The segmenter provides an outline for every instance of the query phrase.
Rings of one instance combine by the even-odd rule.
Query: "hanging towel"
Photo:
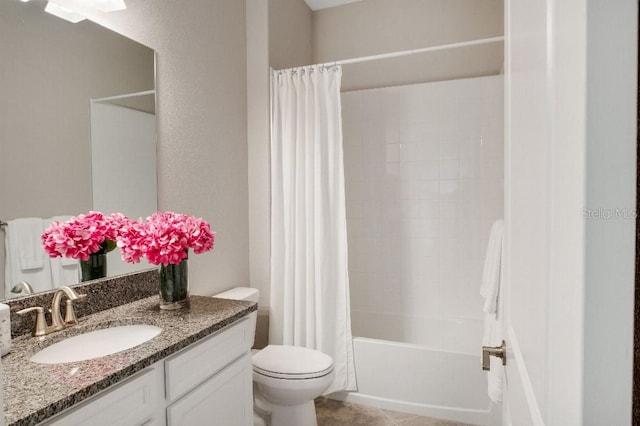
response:
[[[20,269],[24,271],[43,268],[45,259],[45,254],[41,244],[41,236],[43,232],[43,223],[41,218],[19,218],[10,222],[12,238],[16,238],[18,249],[18,253],[17,257]]]
[[[31,284],[35,291],[43,291],[52,289],[52,281],[50,263],[45,261],[43,248],[38,241],[38,247],[42,256],[42,266],[39,268],[23,269],[21,262],[21,246],[27,254],[27,243],[21,244],[22,239],[20,233],[22,219],[9,220],[5,230],[5,297],[10,298],[18,296],[10,291],[13,286],[21,281],[27,281]],[[42,219],[37,219],[41,222],[39,228],[42,232],[43,226]],[[30,264],[33,266],[35,262]]]
[[[50,263],[53,286],[57,287],[65,285],[75,284],[80,281],[79,274],[79,262],[77,259],[62,257],[58,257],[54,258],[50,258]],[[70,219],[72,216],[57,216],[45,220],[45,229],[50,226],[51,222],[56,221],[63,223]]]
[[[66,258],[59,257],[57,258],[51,258],[50,261],[53,286],[57,287],[65,285],[77,284],[80,280],[79,273],[79,261],[76,259],[70,259],[74,262],[69,265],[65,265]]]
[[[480,293],[485,299],[483,310],[486,313],[495,313],[499,289],[501,261],[502,257],[502,244],[504,232],[504,221],[500,219],[495,221],[491,229],[486,255],[482,281]]]

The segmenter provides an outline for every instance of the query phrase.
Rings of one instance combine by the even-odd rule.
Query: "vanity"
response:
[[[198,296],[192,296],[190,310],[162,311],[158,308],[158,296],[151,296],[80,318],[76,326],[38,338],[27,335],[14,339],[11,353],[2,359],[6,425],[181,425],[218,424],[228,426],[253,424],[251,352],[254,334],[249,314],[258,308],[255,303]],[[163,329],[157,336],[137,346],[109,355],[83,361],[49,364],[36,363],[28,359],[46,347],[74,336],[106,328],[138,324],[152,325]]]

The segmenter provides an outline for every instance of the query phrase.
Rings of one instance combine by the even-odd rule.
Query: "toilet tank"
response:
[[[259,290],[254,288],[242,287],[236,287],[231,289],[215,295],[212,297],[227,299],[248,301],[257,303],[259,300]]]
[[[254,288],[244,287],[236,287],[231,289],[215,295],[212,297],[234,300],[239,300],[253,302],[259,302],[259,290]],[[255,339],[255,334],[257,318],[257,312],[255,311],[248,314],[251,322],[251,328],[254,341]]]

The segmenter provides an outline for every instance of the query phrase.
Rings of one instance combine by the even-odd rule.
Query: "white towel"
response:
[[[61,257],[50,259],[52,278],[53,286],[56,287],[67,285],[76,284],[80,282],[79,271],[79,260],[75,259],[69,259],[72,261],[69,265],[64,263],[70,261]]]
[[[45,254],[41,242],[41,236],[43,232],[43,223],[41,218],[19,218],[9,222],[11,237],[16,239],[18,248],[17,260],[18,260],[20,269],[24,271],[43,268],[45,261]]]
[[[62,257],[55,258],[51,258],[50,261],[53,286],[58,287],[64,285],[76,284],[80,281],[79,274],[79,262],[77,259]],[[52,218],[45,220],[45,229],[48,228],[52,221],[57,221],[63,223],[70,219],[72,216],[56,216]]]
[[[500,280],[500,274],[502,255],[502,246],[504,231],[504,221],[500,219],[495,221],[491,229],[486,255],[482,281],[480,293],[485,299],[483,310],[486,313],[495,313],[498,296]]]
[[[21,281],[27,281],[31,284],[35,291],[43,291],[52,289],[52,280],[50,264],[43,260],[43,266],[38,268],[22,270],[20,260],[20,239],[17,231],[18,227],[14,224],[19,220],[11,220],[5,228],[5,297],[10,298],[18,296],[10,291],[13,286]],[[41,252],[44,257],[44,251],[40,245]],[[42,230],[42,220],[40,225]]]

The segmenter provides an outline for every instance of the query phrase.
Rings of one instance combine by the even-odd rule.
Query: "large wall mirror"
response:
[[[155,109],[155,55],[153,50],[88,20],[74,24],[44,12],[46,0],[33,0],[27,3],[16,0],[3,0],[0,4],[0,158],[0,220],[10,224],[0,231],[0,298],[10,297],[8,290],[16,284],[17,274],[7,275],[7,269],[21,269],[5,251],[5,239],[13,220],[20,218],[42,218],[45,225],[51,218],[73,216],[96,209],[105,213],[120,212],[134,218],[147,216],[157,209]],[[127,265],[119,260],[120,253],[118,248],[109,254],[108,276],[149,268],[148,264]],[[39,281],[34,290],[47,290],[57,285],[53,282]],[[7,256],[11,258],[10,268],[4,268]]]

